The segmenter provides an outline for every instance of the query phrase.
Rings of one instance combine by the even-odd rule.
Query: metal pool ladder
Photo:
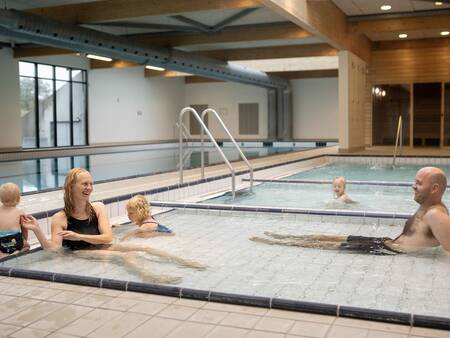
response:
[[[393,155],[393,166],[395,166],[397,150],[398,145],[399,147],[399,155],[401,155],[403,143],[402,130],[402,117],[400,114],[398,121],[397,131],[396,136],[396,140]]]
[[[253,168],[249,162],[239,146],[232,135],[219,115],[214,109],[208,108],[202,112],[201,117],[202,122],[204,122],[204,118],[208,113],[212,113],[217,119],[224,130],[233,144],[237,150],[239,154],[249,169],[250,175],[250,192],[253,192]],[[204,133],[202,127],[201,132],[201,176],[203,179],[205,175],[204,170]],[[233,199],[234,197],[234,191],[233,193]]]
[[[179,115],[178,128],[179,126],[179,176],[180,184],[184,183],[183,182],[183,131],[182,129],[184,125],[183,121],[183,117],[186,112],[192,113],[195,118],[199,123],[201,127],[202,133],[204,130],[228,167],[231,173],[232,179],[232,184],[231,188],[232,192],[232,197],[235,198],[235,171],[214,138],[209,130],[206,126],[202,119],[196,111],[196,110],[190,107],[187,107],[182,109]],[[202,174],[202,178],[204,178],[204,174]],[[202,167],[202,172],[204,170]]]

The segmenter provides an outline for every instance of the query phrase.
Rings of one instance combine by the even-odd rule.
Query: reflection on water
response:
[[[57,188],[63,186],[66,174],[73,167],[83,167],[90,171],[95,182],[114,179],[147,175],[177,170],[179,159],[177,147],[168,149],[160,149],[79,156],[51,158],[31,160],[0,162],[0,184],[6,182],[14,182],[20,187],[22,192],[31,192]],[[290,152],[303,149],[286,147],[280,148],[264,147],[262,148],[242,148],[243,152],[247,158],[252,158],[270,155],[278,153]],[[201,166],[200,148],[190,148],[185,150],[183,168],[196,168]],[[208,147],[205,152],[205,165],[223,163],[223,160],[217,150]],[[236,161],[240,159],[238,152],[233,148],[221,148],[229,161]]]

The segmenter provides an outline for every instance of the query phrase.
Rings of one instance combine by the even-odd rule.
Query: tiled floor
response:
[[[95,288],[15,278],[0,277],[0,337],[127,337],[131,338],[146,337],[225,337],[273,338],[280,337],[339,337],[346,338],[359,337],[376,338],[380,337],[387,338],[425,337],[446,338],[450,337],[450,332],[344,318],[295,312],[190,300],[154,295]]]

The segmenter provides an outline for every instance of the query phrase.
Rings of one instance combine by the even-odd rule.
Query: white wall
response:
[[[267,90],[264,88],[236,83],[220,82],[205,83],[186,84],[186,88],[185,105],[207,104],[211,108],[216,110],[220,115],[225,124],[235,138],[244,139],[263,139],[267,138]],[[239,135],[239,122],[238,107],[239,103],[258,103],[259,107],[259,133],[256,135]],[[226,138],[226,134],[216,120],[210,114],[209,121],[209,126],[211,131],[216,138]]]
[[[0,51],[0,148],[20,148],[22,143],[22,132],[20,110],[20,95],[18,71],[18,63],[13,57],[12,49],[6,48],[2,48]]]
[[[134,142],[175,139],[174,128],[178,115],[184,103],[184,78],[145,78],[143,66],[123,69],[98,69],[90,71],[89,76],[89,135],[90,145],[95,144],[121,142]]]
[[[338,139],[339,134],[338,123],[339,106],[338,97],[338,78],[319,78],[317,79],[300,79],[291,81],[293,97],[293,138],[306,140],[329,139]]]

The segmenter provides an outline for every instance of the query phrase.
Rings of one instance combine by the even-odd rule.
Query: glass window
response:
[[[85,71],[77,70],[73,70],[71,71],[72,77],[72,81],[81,82],[86,82],[85,75],[86,72]]]
[[[56,79],[58,80],[62,80],[69,81],[70,79],[70,69],[63,67],[55,67],[55,71]]]
[[[73,145],[86,145],[86,85],[79,83],[73,83]]]
[[[36,147],[36,125],[35,102],[35,79],[26,77],[20,77],[20,104],[21,110],[22,132],[22,148],[32,148]]]
[[[40,78],[53,79],[53,66],[38,64],[38,77]]]
[[[414,126],[413,130],[414,134],[414,146],[440,146],[441,104],[441,83],[416,83],[414,86]]]
[[[87,139],[87,94],[86,71],[66,67],[47,65],[19,61],[21,100],[21,111],[23,135],[22,144],[24,148],[47,147],[78,145],[87,145]]]
[[[445,139],[444,145],[448,146],[449,144],[450,146],[450,83],[445,83],[444,90],[444,120],[445,124],[444,131],[444,141]]]
[[[53,95],[54,89],[52,80],[46,80],[39,79],[38,84],[39,110],[39,141],[40,147],[51,147],[55,146],[54,137],[54,112]]]
[[[399,116],[402,116],[402,135],[403,145],[409,145],[410,95],[410,84],[403,84],[401,85],[377,85],[372,88],[372,102],[373,106],[372,115],[372,141],[373,145],[394,145],[396,140],[396,136],[398,125]]]
[[[27,76],[34,77],[35,75],[35,65],[34,63],[24,62],[19,62],[19,75],[23,76]]]
[[[70,107],[70,98],[71,94],[70,89],[70,82],[60,81],[56,81],[56,101],[57,123],[57,146],[70,146],[71,142],[71,130]]]

